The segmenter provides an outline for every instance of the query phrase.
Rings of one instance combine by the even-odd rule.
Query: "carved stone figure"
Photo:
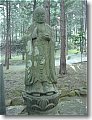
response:
[[[48,110],[54,107],[58,104],[58,93],[56,85],[56,80],[55,69],[54,50],[54,35],[52,29],[49,25],[45,23],[45,12],[44,8],[40,7],[39,7],[35,9],[33,18],[34,22],[33,23],[28,30],[28,36],[29,36],[26,42],[26,61],[25,80],[25,92],[23,95],[23,97],[26,102],[28,108],[28,112],[33,110],[44,111]]]

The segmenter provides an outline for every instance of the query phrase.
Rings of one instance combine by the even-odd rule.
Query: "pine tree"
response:
[[[60,61],[60,68],[59,73],[62,74],[66,74],[66,51],[65,53],[66,47],[66,29],[65,16],[65,4],[64,0],[61,0],[60,5],[61,16],[60,17],[60,29],[61,43],[61,48]]]

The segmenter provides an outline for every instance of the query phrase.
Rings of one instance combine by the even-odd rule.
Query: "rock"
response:
[[[18,105],[23,105],[24,103],[23,99],[20,97],[16,97],[11,100],[11,105],[10,103],[11,106]]]
[[[69,85],[70,84],[66,83],[65,82],[64,87],[69,87]]]
[[[20,115],[25,108],[25,106],[24,106],[18,105],[20,106],[10,106],[6,107],[6,115]]]
[[[71,98],[71,96],[75,96],[75,94],[76,96],[75,91],[70,91],[70,93],[68,94]]]
[[[71,116],[75,115],[79,116],[81,116],[79,115],[84,116],[82,115],[87,116],[87,112],[88,112],[86,108],[86,105],[84,101],[85,98],[83,97],[73,96],[75,97],[69,97],[70,101],[68,100],[61,101],[63,100],[61,100],[58,105],[58,109],[59,115],[66,116]]]
[[[80,96],[80,91],[79,90],[75,90],[75,94],[79,96]]]
[[[68,96],[68,95],[70,91],[66,88],[62,88],[61,90],[60,97]]]
[[[9,99],[10,100],[5,100],[5,103],[6,107],[11,105],[11,100]]]
[[[80,95],[87,95],[87,89],[80,88],[79,93],[80,91]]]

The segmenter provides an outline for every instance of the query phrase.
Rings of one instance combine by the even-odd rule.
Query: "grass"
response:
[[[22,60],[22,55],[13,55],[12,54],[11,59],[8,60],[10,61],[18,61]],[[1,60],[4,64],[5,59],[5,55],[1,55],[3,56],[0,58],[0,62]]]
[[[21,61],[22,59],[22,55],[18,55],[14,54],[14,56],[13,54],[10,60],[11,61]],[[72,50],[68,50],[68,54],[73,54],[78,53],[80,52],[76,49],[70,49]],[[60,50],[57,50],[55,53],[55,58],[61,57],[60,56]],[[2,60],[4,63],[5,59],[5,55],[2,55],[2,57],[0,57],[0,62]]]
[[[73,54],[81,52],[80,51],[76,49],[70,49],[72,50],[68,50],[68,54]]]
[[[68,50],[68,55],[71,54],[79,53],[80,51],[76,49],[70,49],[72,50]],[[60,56],[60,50],[57,50],[55,53],[55,58],[59,58]]]

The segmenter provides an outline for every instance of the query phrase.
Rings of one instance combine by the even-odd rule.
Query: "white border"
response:
[[[91,55],[92,50],[91,46],[92,48],[92,0],[87,0],[89,7],[88,5],[89,9],[89,16],[88,20],[89,18],[88,23],[89,21],[88,25],[89,23],[88,27],[89,31],[88,29],[89,34],[88,32],[89,37],[87,38],[89,38],[88,43],[89,41],[88,49],[88,53],[89,51],[88,56],[88,73],[89,77],[88,75],[89,81],[88,80],[89,84],[88,86],[89,86],[88,104],[89,110],[89,116],[87,117],[83,116],[85,117],[72,116],[74,117],[66,117],[68,116],[64,117],[63,116],[55,117],[43,117],[45,116],[41,117],[31,117],[33,116],[28,117],[30,116],[26,117],[27,116],[22,117],[12,116],[10,117],[6,116],[1,116],[0,114],[0,120],[6,120],[4,119],[10,120],[14,120],[18,119],[23,120],[29,120],[27,119],[32,120],[30,119],[37,120],[35,119],[42,120],[49,120],[47,119],[52,120],[50,119],[57,120],[55,119],[62,120],[70,120],[68,119],[73,120],[80,120],[78,119],[87,120],[91,120],[92,118],[92,103],[91,105],[92,97],[92,85],[91,87],[92,83],[92,74],[91,76],[92,72],[91,74],[92,67],[91,63],[92,59],[92,53]]]

